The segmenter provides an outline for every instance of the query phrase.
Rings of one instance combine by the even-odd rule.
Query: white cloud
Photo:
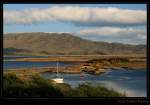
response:
[[[111,42],[119,42],[123,43],[138,44],[146,44],[146,29],[144,28],[137,28],[133,27],[135,28],[128,27],[124,28],[114,27],[102,27],[98,28],[93,28],[81,30],[75,33],[75,35],[88,39],[99,40]]]
[[[97,8],[99,7],[91,8],[87,7],[71,6],[53,6],[48,8],[42,9],[35,8],[33,9],[27,9],[19,11],[9,10],[4,10],[4,23],[7,24],[29,24],[47,21],[53,21],[70,22],[76,25],[91,25],[95,26],[116,25],[141,25],[146,24],[146,11],[144,10],[134,10],[115,8],[110,7],[106,8]]]

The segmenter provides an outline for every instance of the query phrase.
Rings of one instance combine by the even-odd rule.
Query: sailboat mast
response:
[[[57,78],[58,76],[58,70],[59,62],[57,60]]]

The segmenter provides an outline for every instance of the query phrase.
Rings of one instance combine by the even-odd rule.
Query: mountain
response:
[[[131,45],[127,44],[115,43],[101,42],[88,40],[80,38],[76,36],[74,36],[70,33],[49,33],[37,32],[35,33],[10,33],[4,34],[4,51],[8,53],[10,49],[14,49],[13,50],[15,53],[20,52],[32,53],[51,54],[103,54],[101,55],[106,54],[146,54],[146,45]]]

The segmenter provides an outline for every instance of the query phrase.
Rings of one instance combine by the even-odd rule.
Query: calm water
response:
[[[4,70],[11,69],[26,68],[31,68],[46,67],[56,67],[56,63],[58,62],[33,62],[21,61],[23,62],[17,61],[4,61],[3,66],[3,68]],[[71,66],[71,63],[59,62],[59,65],[60,67],[65,66]]]
[[[127,96],[132,97],[146,97],[146,92],[147,88],[146,84],[146,70],[127,70],[121,69],[123,70],[108,70],[107,72],[100,75],[82,74],[85,77],[82,79],[80,78],[81,74],[61,74],[64,78],[64,81],[72,86],[77,86],[78,84],[85,83],[90,83],[94,85],[101,85],[106,87],[110,89],[113,89],[121,93],[123,93],[125,92]],[[52,78],[57,74],[51,73],[42,73],[42,76],[46,78]]]
[[[4,56],[3,59],[6,60],[12,60],[22,58],[44,58],[44,56]],[[45,55],[45,57],[46,57],[46,56]]]
[[[79,84],[87,82],[92,84],[95,85],[101,85],[106,87],[110,89],[113,89],[119,92],[123,93],[125,92],[127,96],[132,97],[146,97],[147,89],[146,83],[147,78],[146,77],[147,73],[146,70],[129,70],[124,69],[120,70],[106,70],[108,71],[100,75],[96,75],[84,74],[83,73],[84,77],[83,79],[80,78],[81,74],[60,74],[64,77],[64,81],[72,86],[76,86]],[[4,70],[15,68],[30,68],[35,67],[33,68],[43,67],[47,67],[52,66],[52,67],[56,66],[56,62],[24,62],[4,61],[3,65]],[[52,73],[43,73],[42,76],[49,79],[53,78],[56,74]],[[65,63],[61,62],[60,61],[59,66],[70,66],[73,64],[69,63]],[[11,59],[15,59],[13,58],[8,58]]]

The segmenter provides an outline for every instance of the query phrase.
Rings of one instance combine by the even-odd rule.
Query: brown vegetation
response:
[[[73,65],[71,66],[63,67],[59,67],[59,72],[64,73],[77,73],[86,72],[94,74],[99,74],[105,72],[105,70],[110,68],[117,69],[125,68],[126,69],[146,69],[147,67],[146,60],[145,56],[144,58],[139,58],[134,57],[126,58],[121,57],[121,58],[118,57],[114,58],[110,57],[106,58],[101,58],[88,60],[83,58],[84,57],[60,57],[59,59],[59,63],[60,61],[73,63]],[[11,70],[7,70],[4,72],[8,72],[17,73],[19,75],[29,75],[44,72],[56,72],[56,67],[43,67],[41,68],[34,68],[28,69],[30,68],[15,69]],[[54,58],[32,58],[18,59],[21,61],[40,61],[40,62],[47,61],[58,61],[58,58],[56,57],[52,57]]]

